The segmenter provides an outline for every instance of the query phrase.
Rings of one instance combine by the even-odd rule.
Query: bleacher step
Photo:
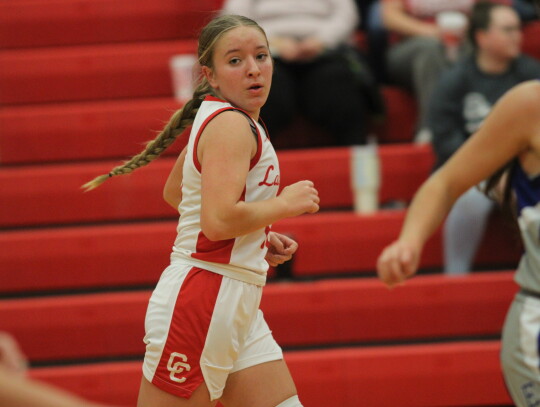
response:
[[[200,29],[221,6],[223,0],[129,0],[129,4],[122,0],[35,0],[31,1],[11,0],[3,0],[0,4],[0,49],[43,47],[106,43],[162,40],[166,39],[197,38]]]
[[[465,277],[447,277],[439,275],[417,276],[404,287],[390,291],[377,279],[333,279],[310,282],[281,282],[269,284],[265,287],[261,307],[278,343],[286,347],[306,347],[335,345],[444,339],[470,337],[499,337],[506,312],[517,288],[512,279],[513,272],[476,273]],[[3,329],[13,334],[19,341],[24,351],[32,361],[64,361],[81,359],[127,357],[138,356],[144,354],[144,316],[151,292],[147,290],[136,292],[118,292],[0,300],[0,319]]]
[[[111,221],[176,218],[175,212],[162,200],[162,188],[175,160],[174,156],[157,159],[147,167],[139,169],[136,174],[116,177],[98,189],[87,193],[81,191],[81,185],[98,175],[108,172],[121,163],[117,161],[66,164],[5,167],[0,169],[0,188],[3,192],[0,196],[0,227],[13,227]],[[279,151],[281,179],[281,187],[303,179],[311,179],[319,190],[322,208],[352,208],[350,148],[333,148]],[[379,148],[381,163],[381,182],[380,199],[382,203],[394,200],[409,201],[419,186],[428,176],[433,163],[433,154],[428,146],[404,145],[383,145]]]
[[[0,234],[0,245],[3,249],[0,253],[0,293],[9,293],[95,289],[107,287],[145,287],[155,284],[160,274],[169,262],[169,256],[175,237],[175,221],[97,226],[13,231]],[[385,246],[397,237],[404,218],[404,211],[381,211],[369,216],[359,216],[346,212],[329,212],[282,220],[274,225],[274,230],[290,235],[298,241],[300,246],[291,263],[292,276],[300,278],[324,277],[371,272],[375,270],[377,257]],[[474,266],[485,268],[506,266],[516,268],[521,252],[520,247],[515,245],[498,218],[492,221],[477,254]],[[442,264],[442,238],[439,230],[428,242],[422,256],[421,268],[440,268]]]
[[[301,401],[305,407],[354,406],[399,407],[428,407],[503,406],[511,403],[505,388],[499,366],[500,345],[498,341],[484,341],[387,347],[330,349],[326,350],[289,352],[284,355],[295,381]],[[90,365],[33,369],[32,377],[64,388],[93,400],[118,405],[135,406],[141,375],[141,362],[119,362]]]
[[[0,52],[0,106],[58,102],[68,102],[152,97],[170,97],[173,91],[169,67],[169,60],[172,55],[184,53],[196,53],[196,42],[192,40],[179,40],[141,43],[111,44],[104,45],[5,51]]]

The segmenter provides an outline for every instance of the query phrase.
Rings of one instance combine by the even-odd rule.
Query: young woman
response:
[[[521,288],[508,313],[503,331],[502,344],[502,366],[507,386],[517,406],[540,405],[540,361],[538,344],[540,337],[540,117],[540,81],[534,80],[516,86],[501,98],[478,132],[474,135],[435,173],[420,188],[409,209],[399,238],[383,250],[378,260],[378,274],[382,281],[390,287],[401,284],[416,273],[422,249],[426,241],[445,218],[457,198],[470,188],[491,176],[487,191],[493,195],[498,195],[505,205],[515,210],[525,247],[525,251],[515,277]]]
[[[265,33],[255,22],[244,17],[227,15],[213,19],[202,31],[199,39],[198,56],[203,75],[191,101],[175,114],[159,136],[140,154],[127,163],[88,183],[86,188],[94,188],[110,176],[128,172],[149,162],[165,149],[185,127],[192,125],[189,142],[172,171],[164,191],[167,202],[178,208],[181,215],[170,265],[163,273],[150,301],[146,318],[146,352],[138,403],[139,407],[166,406],[214,406],[218,400],[225,406],[296,407],[301,405],[280,348],[275,342],[259,308],[268,262],[275,264],[287,259],[296,249],[296,243],[286,237],[269,233],[271,223],[280,219],[318,211],[318,194],[311,181],[302,181],[286,187],[277,195],[279,184],[279,167],[276,155],[263,126],[258,122],[260,110],[267,98],[271,83],[273,66]]]

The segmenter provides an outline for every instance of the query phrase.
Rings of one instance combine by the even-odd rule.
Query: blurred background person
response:
[[[436,22],[437,16],[444,12],[456,12],[468,14],[475,0],[383,0],[381,4],[381,16],[385,27],[390,35],[386,58],[387,77],[389,82],[413,92],[417,100],[419,111],[416,133],[414,137],[417,142],[429,142],[431,137],[427,124],[427,116],[428,106],[433,89],[442,71],[454,62],[448,56],[440,28]],[[464,54],[466,47],[461,46],[458,55]]]
[[[223,7],[223,13],[244,15],[257,21],[267,32],[272,53],[275,63],[272,87],[268,100],[260,113],[274,142],[281,146],[283,133],[300,114],[309,122],[320,127],[330,134],[334,145],[364,144],[366,140],[368,113],[370,109],[382,113],[382,102],[374,78],[355,47],[353,38],[359,23],[359,14],[354,0],[226,0]]]
[[[428,117],[429,128],[433,135],[433,145],[437,160],[436,168],[442,166],[446,161],[471,135],[477,131],[498,99],[507,91],[521,82],[540,77],[540,62],[530,57],[521,54],[522,35],[519,16],[511,6],[495,2],[481,1],[474,6],[469,23],[468,37],[473,47],[473,54],[459,61],[442,74],[431,99]],[[488,218],[494,206],[494,202],[486,197],[478,188],[474,187],[464,194],[456,203],[450,213],[444,227],[444,272],[453,275],[468,273],[472,268],[472,263],[478,247],[482,239]]]
[[[7,407],[106,407],[82,399],[76,396],[46,384],[29,379],[26,377],[28,362],[15,339],[9,333],[0,331],[0,406]]]

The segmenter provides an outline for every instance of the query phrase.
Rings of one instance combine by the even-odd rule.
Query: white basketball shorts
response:
[[[283,358],[282,351],[274,339],[259,308],[263,288],[196,267],[174,263],[164,271],[150,299],[145,322],[145,334],[146,351],[143,366],[143,373],[146,379],[162,390],[180,397],[189,398],[194,390],[204,381],[208,388],[211,400],[220,399],[229,374],[258,364]]]

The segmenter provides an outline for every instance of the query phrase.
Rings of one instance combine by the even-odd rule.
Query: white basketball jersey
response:
[[[178,234],[173,248],[171,261],[180,261],[256,285],[265,285],[268,266],[265,257],[267,250],[267,237],[270,227],[263,228],[236,238],[218,241],[210,241],[204,234],[200,227],[201,209],[201,166],[197,157],[197,145],[205,126],[217,115],[228,110],[241,110],[222,100],[208,96],[201,105],[195,118],[189,138],[183,172],[182,199],[179,209],[181,215],[177,229]],[[268,138],[264,128],[253,120],[245,113],[246,117],[257,136],[257,152],[251,161],[243,194],[240,199],[246,202],[260,201],[275,197],[279,188],[280,176],[278,160],[274,149]]]

